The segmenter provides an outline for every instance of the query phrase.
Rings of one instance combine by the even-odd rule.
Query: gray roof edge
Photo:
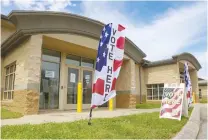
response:
[[[42,11],[26,10],[12,10],[8,15],[8,19],[10,19],[12,15],[25,14],[31,13],[36,14],[36,13],[41,14],[57,15],[64,16],[68,16],[82,19],[83,20],[89,21],[99,25],[104,26],[105,24],[97,20],[93,19],[83,16],[76,14],[63,12],[47,11]],[[135,44],[127,37],[126,36],[126,40],[130,42],[130,44],[140,52],[143,58],[146,57],[146,54]]]
[[[193,58],[195,60],[193,61],[197,61],[196,62],[199,67],[199,69],[202,68],[201,65],[194,55],[190,54],[192,53],[185,52],[183,53],[172,56],[172,58],[176,58],[180,56],[187,55]]]

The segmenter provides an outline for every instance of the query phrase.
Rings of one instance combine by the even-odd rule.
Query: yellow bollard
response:
[[[78,113],[82,112],[82,85],[80,81],[77,86],[77,111]]]
[[[193,93],[193,97],[192,95],[193,99],[193,102],[195,105],[196,101],[196,97],[194,91]]]
[[[113,101],[112,97],[109,101],[109,111],[112,111],[113,109]]]

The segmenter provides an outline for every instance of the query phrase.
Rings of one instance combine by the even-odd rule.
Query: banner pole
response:
[[[92,107],[90,110],[89,118],[88,125],[91,125],[91,121],[92,113]]]

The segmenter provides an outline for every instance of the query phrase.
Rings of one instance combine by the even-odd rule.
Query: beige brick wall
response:
[[[116,107],[119,108],[134,108],[136,105],[136,96],[138,93],[138,87],[136,86],[140,86],[138,84],[137,78],[138,74],[137,72],[138,66],[137,64],[136,66],[134,61],[130,59],[131,60],[126,60],[124,61],[122,66],[120,72],[116,85],[117,94],[119,94],[116,97]]]
[[[8,53],[3,59],[2,64],[2,70],[3,72],[2,81],[4,81],[4,77],[5,71],[4,67],[16,61],[15,81],[14,86],[14,90],[18,90],[27,89],[29,88],[27,87],[31,85],[31,83],[39,83],[41,74],[40,72],[41,60],[41,55],[42,39],[42,35],[34,35],[36,36],[32,36],[29,40],[27,40],[21,44],[13,50]],[[2,82],[2,86],[4,89],[4,82]]]
[[[207,98],[208,97],[208,93],[207,86],[199,86],[199,89],[201,89],[202,98]]]
[[[168,84],[175,83],[179,83],[180,81],[179,73],[179,69],[177,64],[171,64],[169,65],[160,66],[154,67],[144,68],[144,74],[145,84],[151,84],[168,83]]]
[[[15,32],[15,28],[13,28],[5,26],[4,22],[1,26],[1,42],[3,42],[11,35]]]
[[[198,103],[199,99],[199,95],[198,84],[198,79],[197,70],[190,70],[189,72],[192,86],[192,93],[193,91],[196,95],[196,100]]]
[[[40,79],[41,75],[41,55],[42,39],[42,35],[35,35],[33,36],[32,36],[14,49],[4,56],[2,63],[2,67],[1,69],[3,74],[1,78],[1,85],[3,89],[4,87],[5,73],[5,67],[13,62],[17,61],[16,62],[15,80],[14,85],[14,91],[20,93],[23,99],[25,95],[26,94],[22,94],[17,91],[32,90],[33,93],[38,93],[37,97],[39,98]],[[8,107],[14,105],[19,105],[16,102],[17,97],[15,97],[18,94],[14,94],[14,97],[13,101],[2,101],[3,105],[7,105],[4,107]],[[28,114],[34,114],[38,113],[36,108],[33,110],[37,112],[33,112],[29,111],[30,113]],[[27,104],[23,104],[26,106],[31,106],[29,101]],[[21,110],[22,106],[19,106],[20,111],[16,110],[17,112],[21,112]],[[33,106],[38,106],[39,103],[35,101],[38,104]],[[29,99],[29,100],[33,101],[30,99]]]
[[[33,90],[17,90],[19,91],[14,91],[14,96],[13,101],[2,102],[2,106],[6,107],[5,108],[14,112],[18,112],[24,115],[37,114],[37,113],[39,109],[39,93],[37,92],[31,91]]]
[[[124,91],[129,90],[131,89],[131,85],[130,84],[131,80],[130,76],[131,78],[130,65],[129,60],[125,60],[124,62],[123,60],[123,63],[121,67],[120,73],[118,79],[116,83],[116,90],[119,91]]]

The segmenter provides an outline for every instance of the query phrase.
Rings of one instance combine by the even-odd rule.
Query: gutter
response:
[[[141,87],[142,89],[141,82],[142,82],[141,79],[141,64],[139,67],[139,80],[140,86],[139,84],[140,88],[140,104],[142,104],[142,91]]]

